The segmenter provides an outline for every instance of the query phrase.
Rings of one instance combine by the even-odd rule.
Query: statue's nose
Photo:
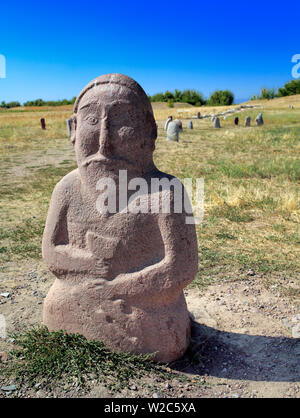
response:
[[[99,152],[104,156],[109,157],[111,153],[111,146],[110,142],[108,125],[107,118],[103,118],[100,128],[99,141]]]

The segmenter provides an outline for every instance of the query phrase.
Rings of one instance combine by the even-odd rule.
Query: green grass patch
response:
[[[33,218],[27,218],[21,225],[17,225],[13,228],[6,229],[0,226],[0,240],[8,239],[12,242],[26,242],[32,238],[37,236],[41,236],[43,232],[44,227],[44,223],[37,219]]]
[[[57,167],[53,165],[48,165],[35,170],[34,172],[18,181],[17,183],[4,183],[0,184],[0,197],[6,197],[18,199],[23,199],[28,197],[33,193],[38,192],[42,192],[46,196],[51,196],[53,190],[57,182],[68,173],[76,167],[74,164],[71,166],[67,166]]]
[[[20,383],[24,382],[32,387],[38,383],[42,387],[49,387],[63,381],[71,384],[75,382],[78,387],[85,387],[90,379],[95,379],[112,391],[120,390],[126,386],[131,379],[135,381],[144,377],[148,377],[152,374],[164,379],[176,378],[181,381],[188,381],[187,377],[153,361],[153,354],[137,355],[126,353],[114,353],[104,346],[102,342],[96,341],[89,341],[84,337],[78,334],[68,334],[64,331],[54,332],[49,332],[45,326],[19,334],[13,335],[15,348],[10,352],[7,364],[0,369],[1,376],[13,378]]]
[[[225,204],[219,207],[214,209],[211,213],[215,216],[219,217],[223,217],[227,219],[232,222],[241,223],[239,222],[246,223],[254,221],[254,217],[246,211],[242,210],[242,209],[231,206],[230,206],[225,203]]]
[[[208,161],[214,168],[211,173],[218,173],[231,178],[253,178],[270,179],[274,177],[283,176],[292,181],[296,181],[300,180],[300,159],[290,160],[286,160],[286,158],[274,158],[270,159],[261,159],[251,164],[234,162],[229,160],[223,160],[221,159]]]
[[[23,223],[12,227],[0,227],[0,239],[2,244],[0,248],[0,262],[4,262],[11,261],[14,256],[19,259],[26,258],[30,258],[37,259],[41,257],[41,239],[44,228],[44,222],[33,217],[25,219]]]

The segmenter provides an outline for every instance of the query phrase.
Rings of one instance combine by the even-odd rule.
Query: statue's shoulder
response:
[[[53,192],[52,198],[63,198],[64,200],[68,199],[75,194],[77,194],[79,189],[80,181],[79,173],[78,169],[75,169],[62,178],[56,185]]]
[[[181,181],[174,176],[156,169],[144,177],[148,183],[151,183],[152,180],[156,179],[162,182],[162,181],[166,180],[169,181],[176,180]]]
[[[164,207],[164,211],[168,207],[170,212],[161,212],[164,213],[173,213],[175,209],[177,210],[179,206],[183,208],[183,202],[185,193],[183,184],[178,178],[174,176],[164,172],[158,170],[151,173],[150,182],[148,179],[148,186],[151,182],[150,192],[152,196],[159,196],[159,202],[160,208]]]
[[[151,177],[152,183],[153,185],[158,184],[162,186],[160,190],[163,194],[166,190],[172,193],[173,193],[174,188],[176,185],[178,189],[183,187],[183,185],[180,180],[176,177],[170,174],[157,170]]]

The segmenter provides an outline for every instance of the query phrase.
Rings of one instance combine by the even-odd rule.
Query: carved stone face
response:
[[[76,116],[75,151],[79,170],[83,180],[93,184],[104,174],[118,175],[119,170],[125,169],[135,174],[139,174],[152,167],[153,140],[151,140],[151,126],[149,126],[149,110],[145,108],[141,99],[129,88],[115,84],[105,84],[95,86],[84,94],[79,104]]]

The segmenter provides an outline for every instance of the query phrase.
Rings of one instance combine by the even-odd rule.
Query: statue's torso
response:
[[[111,279],[122,273],[129,273],[140,270],[161,261],[164,257],[164,246],[156,217],[152,214],[117,213],[108,215],[102,215],[95,209],[95,205],[83,200],[81,194],[76,194],[72,196],[66,215],[66,224],[69,244],[77,248],[90,250],[96,255],[97,261],[97,272],[107,278]]]

